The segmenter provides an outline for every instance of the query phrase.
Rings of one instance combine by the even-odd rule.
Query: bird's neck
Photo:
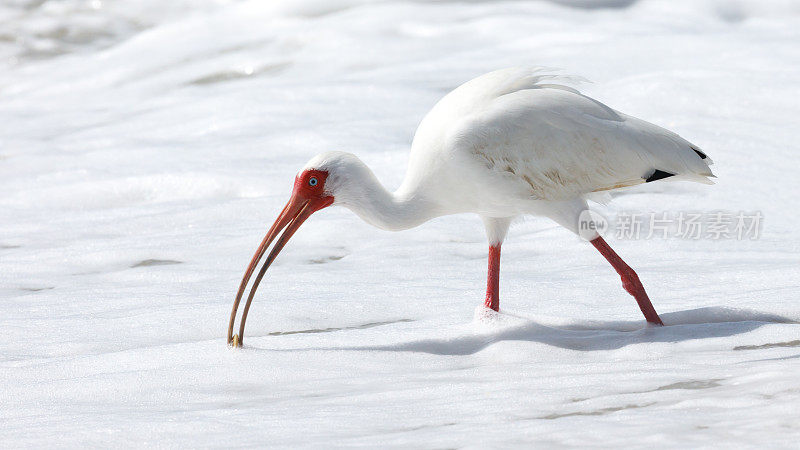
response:
[[[419,190],[402,188],[395,192],[388,191],[371,172],[367,176],[361,177],[358,183],[358,187],[342,204],[350,209],[369,224],[385,230],[398,231],[415,227],[441,214],[440,208],[422,194]]]

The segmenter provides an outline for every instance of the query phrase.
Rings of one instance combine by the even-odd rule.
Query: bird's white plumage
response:
[[[641,184],[657,170],[676,175],[670,178],[710,183],[709,159],[703,159],[694,146],[676,134],[652,124],[616,111],[570,87],[559,84],[562,79],[541,69],[512,68],[489,73],[467,82],[441,99],[421,122],[414,139],[407,174],[402,186],[393,194],[386,192],[366,167],[352,155],[326,154],[313,159],[306,168],[335,168],[333,195],[371,223],[389,229],[407,228],[436,215],[473,212],[483,216],[489,236],[504,236],[509,218],[522,214],[543,214],[575,232],[579,213],[587,208],[586,198],[595,193]]]

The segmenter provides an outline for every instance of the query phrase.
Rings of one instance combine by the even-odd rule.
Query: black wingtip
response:
[[[692,150],[703,160],[708,158],[706,154],[697,148],[693,146],[691,146]]]
[[[652,175],[645,179],[645,182],[650,182],[674,176],[675,174],[670,173],[656,169]]]

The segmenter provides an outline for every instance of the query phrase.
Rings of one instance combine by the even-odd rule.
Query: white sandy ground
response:
[[[0,254],[0,441],[3,447],[423,447],[728,447],[796,448],[800,435],[800,255],[798,142],[800,135],[800,7],[793,1],[717,1],[411,2],[353,2],[180,2],[163,12],[153,2],[15,1],[0,10]],[[302,228],[272,268],[251,310],[245,350],[230,350],[223,341],[230,307],[246,262],[289,195],[293,175],[314,153],[336,149],[358,153],[391,189],[400,184],[415,126],[438,98],[462,82],[487,71],[513,65],[552,65],[595,81],[581,89],[613,107],[670,128],[702,147],[716,161],[717,186],[655,183],[596,209],[611,217],[618,211],[760,211],[765,219],[759,240],[607,240],[638,272],[668,327],[648,327],[611,268],[593,248],[544,219],[531,219],[513,228],[503,251],[501,316],[489,321],[472,318],[484,290],[486,247],[480,220],[469,215],[440,218],[409,232],[389,233],[373,229],[344,209],[329,209],[317,214]]]

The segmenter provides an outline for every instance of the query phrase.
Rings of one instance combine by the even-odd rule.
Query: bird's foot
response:
[[[483,305],[476,307],[474,312],[474,316],[473,321],[479,323],[488,324],[492,324],[501,321],[503,317],[501,313]]]

